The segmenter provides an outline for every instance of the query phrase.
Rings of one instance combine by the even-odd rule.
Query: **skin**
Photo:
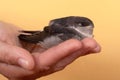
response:
[[[90,38],[86,38],[80,41],[73,39],[68,40],[62,43],[47,50],[44,49],[39,46],[30,44],[28,43],[20,42],[17,37],[19,33],[18,32],[19,28],[11,24],[0,22],[0,60],[0,73],[6,77],[10,80],[34,80],[43,76],[45,76],[61,70],[62,70],[68,65],[74,61],[78,58],[92,53],[96,53],[100,52],[101,48],[100,46],[94,39]],[[69,47],[68,45],[69,43]]]

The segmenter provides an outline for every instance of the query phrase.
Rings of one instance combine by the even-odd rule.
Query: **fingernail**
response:
[[[101,51],[101,47],[99,46],[96,47],[96,48],[91,51],[91,52],[95,53],[99,53]]]
[[[29,62],[26,60],[22,58],[19,58],[18,60],[18,64],[22,67],[26,69],[28,68]]]

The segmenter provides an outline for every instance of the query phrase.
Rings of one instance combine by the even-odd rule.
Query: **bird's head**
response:
[[[93,30],[94,26],[93,22],[89,19],[85,17],[71,16],[70,17],[66,17],[57,19],[51,20],[49,24],[49,27],[51,31],[49,32],[56,33],[60,33],[73,34],[81,38],[89,37],[93,37]]]

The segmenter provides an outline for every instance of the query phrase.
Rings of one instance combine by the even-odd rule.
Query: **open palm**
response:
[[[0,51],[0,73],[7,77],[8,79],[13,80],[34,80],[38,78],[55,72],[63,69],[69,64],[71,63],[79,57],[82,56],[92,53],[95,53],[100,52],[100,47],[98,43],[93,39],[89,38],[84,39],[81,41],[80,41],[73,39],[68,40],[58,45],[46,50],[42,48],[38,45],[27,43],[19,41],[18,37],[17,37],[19,34],[19,28],[7,23],[1,22],[0,23],[0,46],[1,44]]]

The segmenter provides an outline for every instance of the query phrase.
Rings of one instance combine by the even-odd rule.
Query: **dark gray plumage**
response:
[[[93,37],[93,30],[94,26],[93,22],[89,19],[85,17],[74,16],[70,16],[70,17],[59,18],[57,19],[51,20],[48,26],[44,27],[44,30],[42,31],[21,31],[22,33],[18,36],[20,40],[24,41],[29,43],[38,44],[45,48],[49,48],[60,43],[61,42],[62,42],[71,38],[74,38],[80,40],[87,37]],[[25,33],[30,33],[26,35]]]

